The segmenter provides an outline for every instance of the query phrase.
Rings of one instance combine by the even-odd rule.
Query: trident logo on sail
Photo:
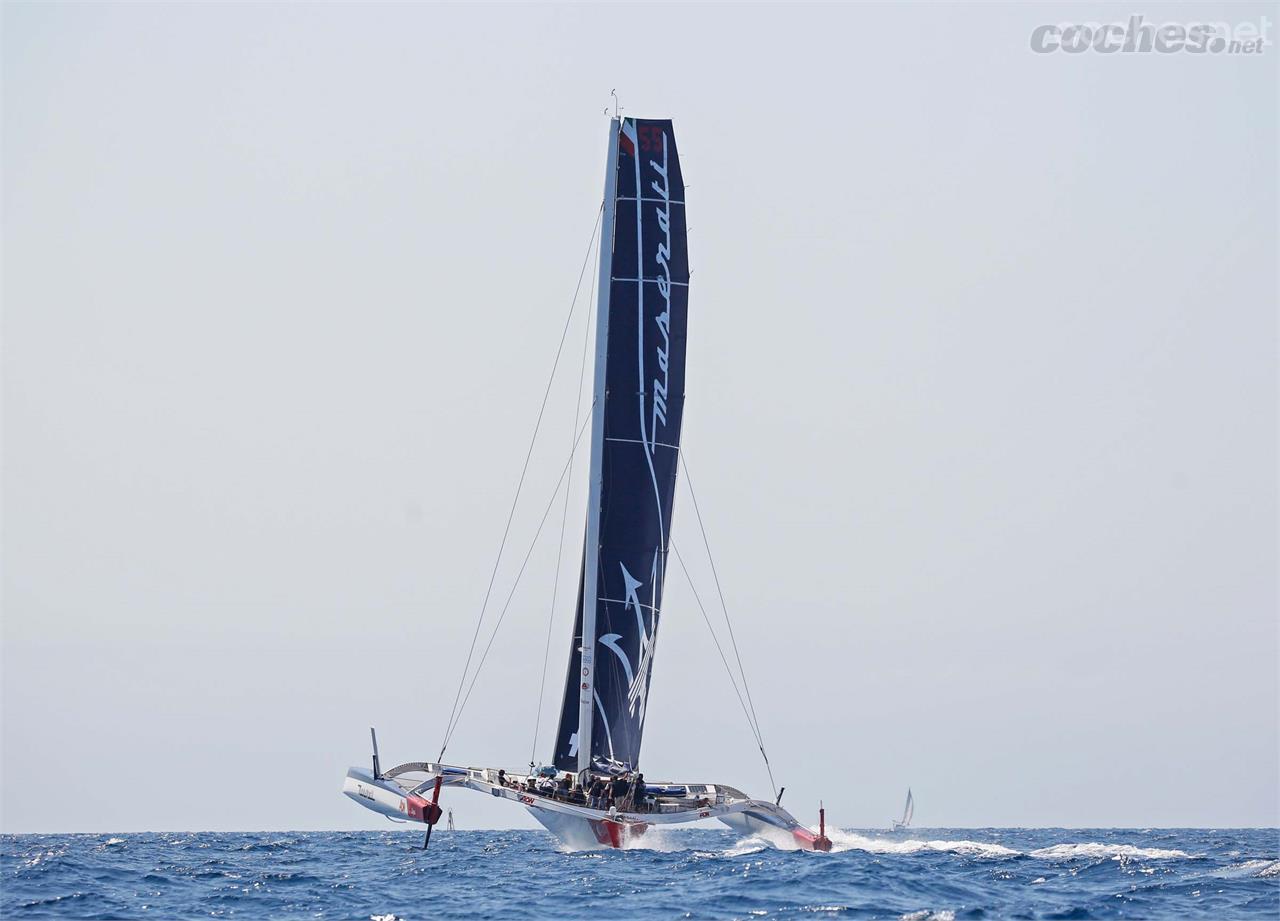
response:
[[[640,724],[643,725],[647,698],[647,688],[656,641],[656,618],[653,604],[648,605],[650,623],[646,625],[643,608],[637,592],[644,584],[633,577],[624,564],[618,561],[624,578],[625,594],[624,610],[633,609],[636,618],[640,657],[638,668],[634,668],[628,656],[618,643],[621,638],[620,634],[610,633],[600,637],[599,642],[611,650],[620,659],[628,684],[628,711],[634,717],[638,713]],[[657,564],[656,552],[650,579],[651,585],[656,578]]]

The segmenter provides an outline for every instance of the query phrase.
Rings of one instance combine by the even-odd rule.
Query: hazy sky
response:
[[[673,118],[689,190],[691,289],[685,446],[785,805],[812,821],[820,797],[839,826],[886,824],[912,785],[920,825],[1277,825],[1277,55],[1032,54],[1028,36],[1039,23],[1086,19],[1279,20],[1275,5],[566,6],[3,4],[3,818],[4,831],[387,827],[339,794],[345,768],[367,762],[367,726],[379,726],[385,762],[434,758],[602,190],[609,90],[616,87],[628,114]],[[653,678],[643,762],[648,777],[724,782],[767,796],[768,781],[690,591],[672,573]],[[533,559],[448,755],[465,763],[519,766],[529,759],[559,520]],[[580,304],[498,588],[503,598],[568,451],[584,312]],[[549,758],[572,617],[572,589],[560,593],[537,757]],[[525,813],[464,791],[449,799],[460,826],[533,824]],[[673,529],[705,598],[713,588],[683,488]],[[576,584],[582,523],[580,466],[564,559],[565,585]]]

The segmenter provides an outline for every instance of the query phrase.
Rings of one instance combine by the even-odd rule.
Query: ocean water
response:
[[[391,921],[395,919],[731,919],[827,917],[916,921],[981,918],[1101,919],[1106,918],[1277,918],[1280,914],[1280,834],[1274,830],[1212,830],[920,829],[904,835],[872,831],[832,831],[835,850],[827,854],[780,850],[728,831],[691,829],[655,835],[644,849],[567,853],[548,834],[532,831],[436,831],[429,852],[419,851],[420,833],[398,830],[383,832],[327,833],[192,833],[2,836],[0,918],[322,918]]]

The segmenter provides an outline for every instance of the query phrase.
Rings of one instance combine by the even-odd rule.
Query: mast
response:
[[[619,119],[615,117],[610,122],[602,223],[600,238],[595,362],[588,506],[582,586],[582,625],[580,655],[580,685],[577,740],[578,772],[588,770],[591,764],[592,734],[595,678],[594,659],[599,562],[602,471],[605,427],[604,423],[612,256],[616,207]]]

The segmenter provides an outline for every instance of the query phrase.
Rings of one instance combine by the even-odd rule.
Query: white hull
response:
[[[383,781],[375,780],[371,772],[357,768],[351,768],[344,780],[343,793],[364,807],[389,817],[407,821],[405,792]]]

